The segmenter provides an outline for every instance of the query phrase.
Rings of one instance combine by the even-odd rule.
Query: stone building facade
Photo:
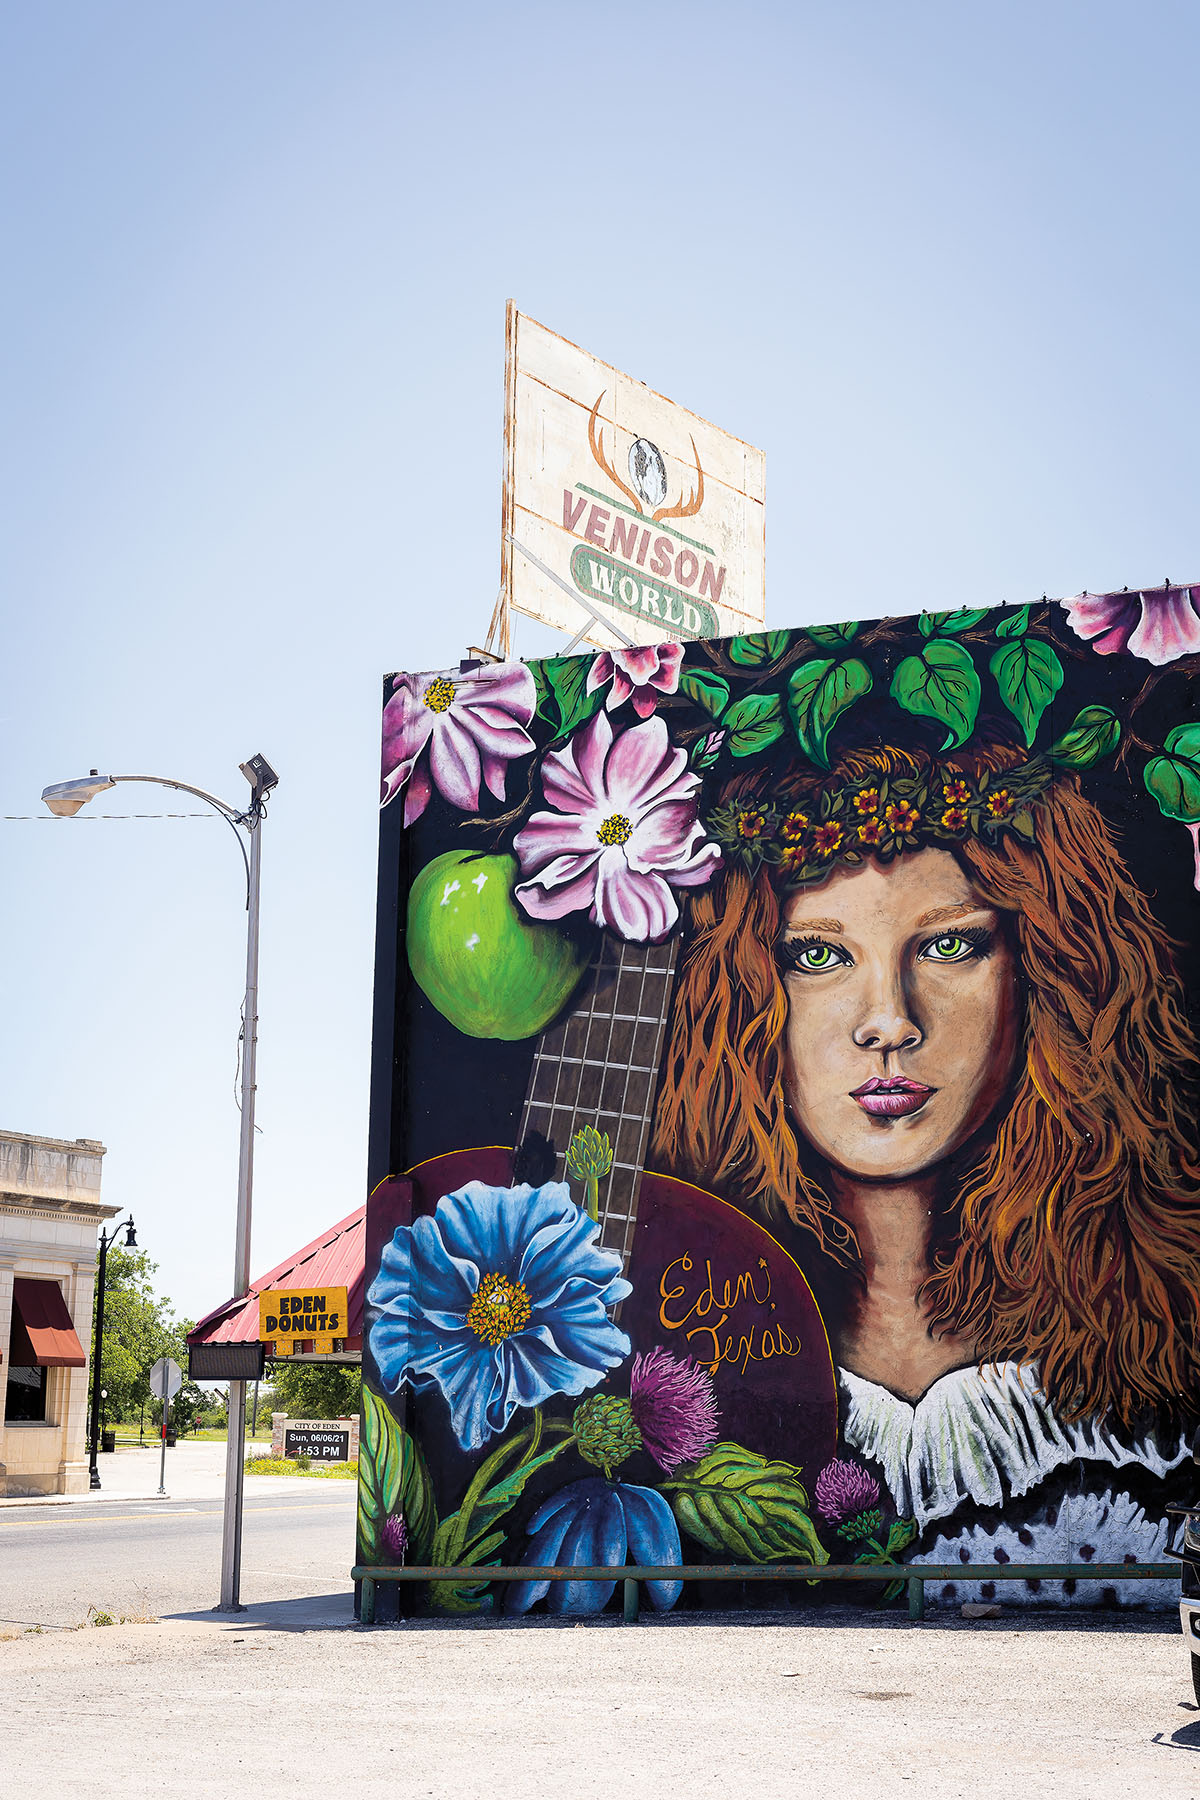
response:
[[[89,1487],[86,1445],[88,1374],[98,1231],[120,1209],[102,1204],[100,1197],[103,1145],[93,1140],[63,1141],[0,1130],[0,1496],[84,1492]]]

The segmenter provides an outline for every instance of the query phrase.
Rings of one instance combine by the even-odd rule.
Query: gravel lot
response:
[[[477,1800],[692,1796],[794,1800],[824,1792],[841,1800],[874,1800],[919,1790],[924,1800],[1200,1798],[1200,1713],[1193,1704],[1185,1651],[1173,1620],[1028,1618],[982,1623],[940,1618],[920,1626],[843,1611],[738,1618],[691,1614],[624,1627],[620,1622],[419,1622],[366,1629],[347,1624],[345,1594],[261,1605],[235,1620],[196,1615],[143,1624],[19,1635],[0,1643],[0,1766],[6,1800],[45,1796],[241,1795],[249,1791]]]

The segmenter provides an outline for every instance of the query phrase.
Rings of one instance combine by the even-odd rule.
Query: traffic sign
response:
[[[155,1398],[168,1401],[172,1399],[182,1385],[182,1374],[178,1365],[172,1360],[164,1356],[159,1358],[154,1364],[150,1373],[150,1389]]]

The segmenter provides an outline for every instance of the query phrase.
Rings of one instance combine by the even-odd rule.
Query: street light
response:
[[[100,1490],[101,1484],[97,1462],[99,1439],[99,1420],[101,1399],[107,1399],[107,1390],[100,1387],[102,1368],[102,1348],[106,1290],[106,1266],[108,1252],[120,1232],[125,1231],[125,1248],[137,1248],[136,1230],[131,1214],[128,1219],[120,1222],[107,1231],[101,1230],[98,1249],[97,1289],[92,1364],[92,1389],[91,1393],[89,1485],[91,1490]]]
[[[102,775],[94,769],[85,777],[47,787],[41,796],[53,814],[69,818],[99,793],[122,782],[146,782],[187,793],[214,807],[236,833],[246,869],[248,918],[245,995],[243,1008],[238,1189],[234,1271],[234,1298],[241,1298],[249,1291],[257,1029],[261,843],[266,796],[277,786],[278,777],[263,755],[257,754],[238,767],[251,786],[250,804],[241,810],[184,781],[148,775]],[[239,1598],[245,1434],[246,1381],[230,1383],[228,1444],[223,1518],[221,1592],[217,1611],[243,1611]]]

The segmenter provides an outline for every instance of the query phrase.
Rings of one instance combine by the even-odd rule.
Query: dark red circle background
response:
[[[621,1306],[619,1320],[637,1352],[659,1347],[707,1366],[718,1356],[714,1375],[721,1438],[798,1466],[810,1490],[818,1472],[835,1453],[837,1433],[836,1384],[825,1327],[810,1288],[794,1258],[763,1225],[700,1187],[647,1171],[641,1183],[636,1226],[626,1271],[634,1292]],[[435,1157],[375,1189],[368,1212],[367,1287],[375,1275],[382,1249],[396,1228],[435,1208],[438,1200],[474,1178],[499,1187],[512,1185],[511,1149],[491,1146]],[[763,1337],[768,1331],[776,1350],[767,1355]]]
[[[642,1178],[633,1246],[627,1273],[635,1291],[622,1307],[620,1321],[639,1351],[658,1345],[676,1355],[690,1355],[706,1367],[719,1356],[713,1375],[720,1414],[720,1437],[800,1467],[808,1486],[835,1452],[837,1429],[836,1383],[826,1330],[810,1288],[795,1260],[763,1225],[707,1191],[673,1178],[648,1172]]]

